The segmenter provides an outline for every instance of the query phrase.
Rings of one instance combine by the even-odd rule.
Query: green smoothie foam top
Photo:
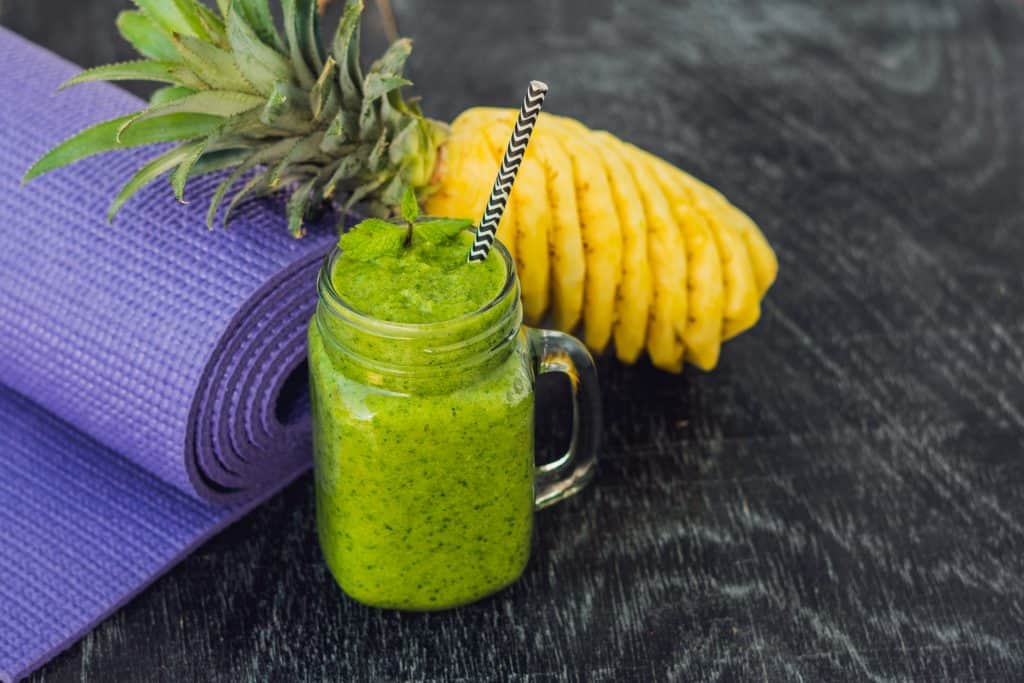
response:
[[[466,230],[470,221],[443,219],[424,219],[411,226],[371,219],[356,226],[340,238],[341,253],[334,263],[331,279],[335,292],[348,305],[360,313],[381,320],[399,323],[433,323],[453,320],[481,310],[500,294],[506,282],[506,268],[501,258],[489,258],[482,262],[471,263],[466,260],[474,237]]]

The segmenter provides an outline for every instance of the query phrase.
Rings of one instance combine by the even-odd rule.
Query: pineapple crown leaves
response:
[[[120,33],[140,53],[140,59],[87,69],[60,87],[96,81],[142,80],[163,83],[142,111],[91,126],[51,149],[27,171],[24,181],[98,153],[160,143],[176,144],[141,167],[122,189],[110,207],[111,218],[136,191],[167,174],[176,197],[182,202],[189,179],[218,171],[229,170],[213,193],[206,220],[212,228],[218,209],[231,196],[221,218],[225,224],[241,201],[292,187],[286,210],[290,234],[302,236],[304,222],[324,201],[343,196],[345,209],[364,199],[376,213],[399,205],[409,190],[421,195],[427,194],[439,147],[448,133],[445,124],[424,117],[416,103],[403,98],[400,89],[411,84],[402,74],[412,43],[400,38],[364,72],[360,61],[359,30],[363,0],[349,0],[329,47],[322,41],[315,0],[280,0],[284,26],[275,25],[267,0],[217,0],[216,10],[197,0],[134,0],[137,9],[123,11],[116,20]]]

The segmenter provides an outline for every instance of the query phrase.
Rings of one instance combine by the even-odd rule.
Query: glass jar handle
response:
[[[590,353],[575,337],[556,331],[526,328],[536,375],[556,372],[565,374],[570,381],[573,406],[573,420],[570,444],[566,453],[556,460],[536,468],[535,508],[541,509],[571,496],[581,490],[593,477],[600,434],[601,416],[601,400],[595,367]]]

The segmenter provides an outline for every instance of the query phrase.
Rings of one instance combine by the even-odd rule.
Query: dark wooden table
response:
[[[313,532],[311,480],[307,477],[201,549],[33,678],[40,681],[529,680],[1020,680],[1024,673],[1024,189],[1024,4],[867,1],[829,9],[815,1],[681,3],[568,0],[486,3],[395,0],[400,29],[417,40],[412,72],[430,114],[446,118],[475,103],[515,105],[527,79],[542,78],[552,85],[548,108],[616,132],[708,179],[756,217],[777,249],[782,269],[757,329],[728,344],[716,372],[677,377],[601,359],[607,426],[599,478],[585,494],[541,514],[534,557],[522,581],[493,599],[451,613],[415,615],[373,611],[341,598],[322,565]],[[0,22],[86,65],[128,55],[111,30],[117,0],[0,0]],[[367,26],[380,45],[379,20],[371,13]]]

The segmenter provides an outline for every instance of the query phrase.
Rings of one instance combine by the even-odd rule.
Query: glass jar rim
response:
[[[334,285],[332,275],[335,263],[343,251],[339,245],[335,244],[325,257],[317,277],[317,290],[320,301],[326,304],[331,313],[343,316],[347,323],[364,328],[371,328],[377,335],[382,333],[389,337],[392,332],[396,338],[414,338],[435,333],[470,322],[494,309],[512,294],[517,282],[513,259],[505,246],[496,239],[492,246],[492,251],[497,251],[505,264],[505,280],[500,291],[489,301],[481,307],[469,313],[450,319],[422,323],[389,321],[361,311],[341,296]]]

